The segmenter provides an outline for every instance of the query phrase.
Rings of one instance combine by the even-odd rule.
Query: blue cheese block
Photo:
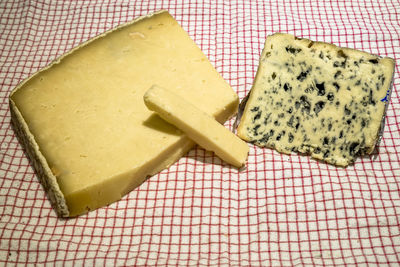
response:
[[[393,75],[394,67],[394,61],[390,58],[383,58],[353,49],[338,47],[332,44],[297,38],[289,34],[277,33],[267,38],[255,80],[249,96],[239,125],[237,130],[238,136],[261,147],[273,148],[280,152],[289,154],[293,151],[309,154],[315,158],[339,166],[346,166],[354,162],[355,158],[360,155],[372,153],[378,138]]]

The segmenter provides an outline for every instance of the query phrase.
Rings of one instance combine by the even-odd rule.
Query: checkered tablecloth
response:
[[[8,97],[11,91],[18,83],[73,47],[103,32],[138,16],[166,8],[190,35],[242,100],[251,87],[266,36],[275,32],[286,32],[314,40],[329,42],[393,58],[400,59],[400,1],[393,0],[281,1],[123,1],[0,0],[0,265],[31,264],[103,266],[124,265],[234,266],[387,265],[398,266],[400,262],[400,88],[399,66],[395,70],[392,98],[387,111],[385,131],[377,154],[358,159],[353,166],[339,168],[296,154],[289,156],[251,145],[247,168],[239,172],[225,164],[213,154],[196,147],[171,167],[152,177],[120,201],[77,218],[59,220],[11,127]],[[233,119],[224,124],[231,128]]]

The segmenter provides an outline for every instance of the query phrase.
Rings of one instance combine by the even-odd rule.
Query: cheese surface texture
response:
[[[185,133],[188,137],[207,150],[212,151],[223,160],[237,167],[241,167],[245,164],[249,150],[247,143],[246,143],[219,123],[210,115],[195,106],[196,101],[188,101],[170,91],[153,85],[144,95],[144,102],[149,109],[156,112],[160,117],[172,124]]]
[[[315,158],[340,166],[346,166],[352,163],[359,154],[372,153],[378,137],[394,70],[394,61],[389,58],[382,58],[363,52],[347,48],[342,48],[331,44],[300,39],[288,34],[277,33],[268,37],[266,41],[255,80],[245,107],[238,129],[238,136],[259,146],[273,148],[280,152],[287,153],[294,151],[310,154]]]
[[[165,10],[148,16],[142,17],[108,32],[83,44],[25,81],[15,89],[10,97],[10,105],[14,125],[20,138],[25,145],[34,165],[60,216],[75,216],[119,200],[124,195],[138,186],[148,177],[171,165],[195,144],[177,128],[166,122],[147,109],[143,102],[143,96],[146,90],[155,84],[169,88],[184,99],[195,99],[198,107],[205,110],[220,122],[224,122],[236,112],[238,104],[238,98],[231,88],[216,71],[206,57],[174,19]]]

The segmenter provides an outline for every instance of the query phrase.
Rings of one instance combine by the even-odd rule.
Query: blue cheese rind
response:
[[[240,137],[261,147],[269,147],[283,153],[299,152],[309,154],[314,158],[339,166],[346,166],[354,162],[355,158],[360,155],[372,153],[375,147],[385,110],[386,96],[391,84],[394,68],[394,61],[390,58],[383,58],[353,49],[338,47],[332,44],[301,39],[289,34],[278,33],[268,37],[260,59],[260,63],[255,80],[245,107],[237,132]]]

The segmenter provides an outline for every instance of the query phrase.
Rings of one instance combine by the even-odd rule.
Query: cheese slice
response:
[[[114,202],[141,184],[146,178],[171,165],[195,144],[177,128],[166,122],[147,109],[143,102],[143,95],[151,85],[156,84],[173,89],[174,93],[187,100],[195,99],[199,108],[206,110],[220,122],[224,122],[236,112],[239,99],[232,89],[217,72],[201,51],[174,19],[165,10],[137,19],[99,36],[83,44],[60,58],[19,85],[10,95],[10,105],[14,127],[32,160],[33,164],[59,215],[64,217],[75,216]]]
[[[161,118],[172,124],[185,133],[190,138],[206,150],[212,151],[223,160],[237,167],[243,166],[246,161],[249,149],[248,145],[234,134],[218,122],[210,115],[196,107],[193,100],[190,102],[170,91],[153,85],[144,95],[144,102],[149,109],[159,114]]]
[[[373,151],[377,140],[384,114],[394,69],[394,61],[389,58],[383,58],[353,49],[338,47],[332,44],[317,42],[305,39],[301,39],[289,34],[278,33],[268,37],[260,59],[260,63],[254,83],[238,128],[238,136],[259,146],[273,148],[284,153],[290,153],[294,151],[310,154],[317,159],[340,166],[346,166],[352,163],[358,155],[369,153]]]

